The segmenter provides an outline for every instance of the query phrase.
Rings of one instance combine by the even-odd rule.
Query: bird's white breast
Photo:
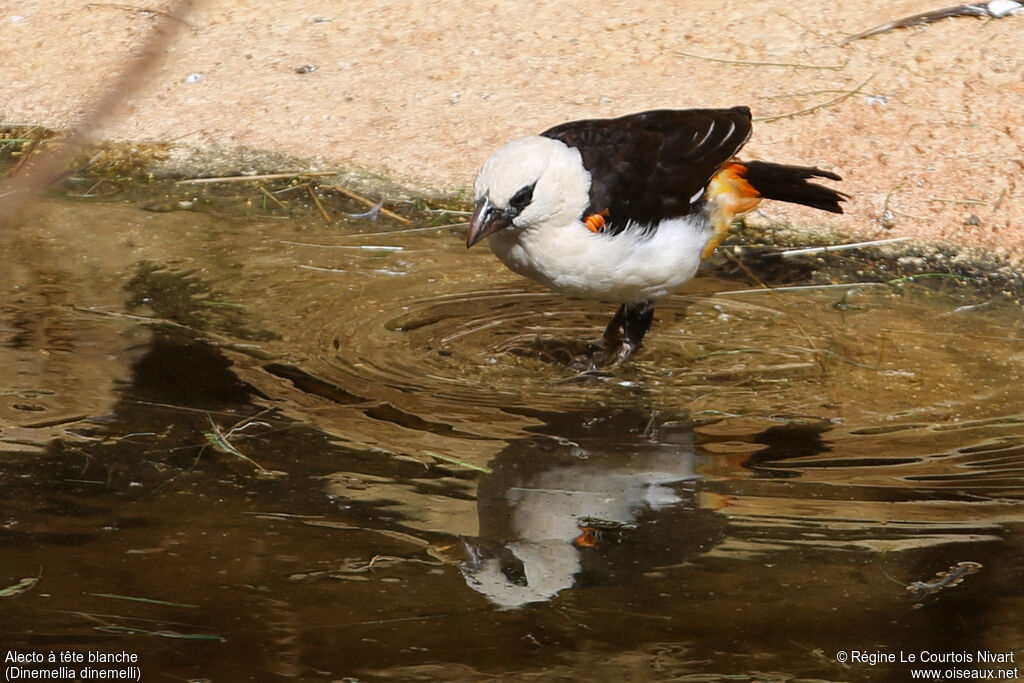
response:
[[[700,254],[712,233],[704,216],[696,215],[665,220],[652,233],[630,228],[616,235],[606,233],[594,234],[579,221],[564,225],[548,225],[500,231],[490,237],[490,246],[499,259],[512,270],[568,296],[627,303],[658,299],[676,289],[694,277],[700,264]]]

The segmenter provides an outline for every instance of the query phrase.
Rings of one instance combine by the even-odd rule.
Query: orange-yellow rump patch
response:
[[[711,180],[706,191],[706,198],[712,208],[710,216],[713,232],[701,255],[702,260],[708,258],[727,235],[732,222],[736,217],[753,209],[759,204],[761,195],[750,184],[743,175],[748,171],[745,165],[735,160],[725,163]]]

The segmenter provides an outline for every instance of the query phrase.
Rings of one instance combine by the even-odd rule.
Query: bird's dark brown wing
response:
[[[735,155],[749,137],[751,130],[751,115],[747,106],[727,109],[654,110],[611,119],[594,119],[569,122],[554,127],[541,134],[578,149],[592,177],[588,215],[607,211],[607,223],[613,232],[620,231],[630,221],[651,226],[666,218],[688,215],[693,211],[699,195],[722,164]]]

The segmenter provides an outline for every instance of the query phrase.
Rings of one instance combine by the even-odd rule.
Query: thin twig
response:
[[[927,220],[923,217],[914,215],[894,210],[890,208],[890,202],[894,196],[907,182],[903,181],[887,193],[884,201],[882,215],[877,219],[883,228],[890,229],[895,223],[894,219],[896,215],[915,220]]]
[[[266,188],[261,185],[259,188],[266,198],[268,198],[278,205],[278,207],[284,210],[286,208],[284,204],[270,193]]]
[[[826,38],[816,27],[799,21],[788,15],[774,9],[773,13],[791,22],[800,28],[804,30],[812,33],[823,42],[829,42]]]
[[[439,208],[429,208],[424,210],[427,213],[449,214],[454,215],[471,216],[472,212],[468,211],[451,209]]]
[[[899,329],[891,328],[879,328],[878,332],[889,332],[901,334],[923,334],[931,336],[937,336],[954,337],[960,340],[968,339],[977,340],[983,339],[988,340],[1005,341],[1019,343],[1024,340],[1018,337],[1012,337],[988,335],[965,335],[961,332],[937,332],[932,330]]]
[[[376,207],[379,203],[340,186],[334,185],[324,187],[332,189],[349,198],[360,202],[371,208]],[[406,225],[412,225],[412,221],[393,212],[385,208],[381,207],[380,212],[392,219],[397,221]]]
[[[740,66],[755,66],[826,70],[841,70],[848,64],[849,60],[844,61],[841,65],[817,65],[797,63],[789,63],[757,61],[735,60],[707,56],[695,54],[679,50],[676,50],[671,53],[678,55],[712,62],[728,64]]]
[[[989,202],[985,200],[961,199],[944,198],[934,197],[930,197],[925,199],[927,201],[953,204],[976,205],[987,205]]]
[[[345,273],[349,271],[342,269],[331,268],[325,267],[321,267],[303,264],[299,264],[297,267],[300,269],[312,270],[322,272]]]
[[[271,194],[278,196],[289,194],[299,193],[305,190],[311,186],[312,181],[306,181],[298,184],[292,184],[277,190],[272,191]]]
[[[40,577],[28,577],[22,579],[17,583],[2,589],[0,589],[0,597],[8,597],[29,591],[38,583]]]
[[[251,458],[241,452],[230,443],[227,437],[209,414],[207,415],[211,430],[203,433],[209,444],[216,450],[223,453],[233,455],[250,463],[263,473],[267,470]]]
[[[24,167],[28,166],[33,155],[43,142],[42,138],[38,137],[31,140],[21,151],[21,157],[9,175],[14,176],[18,175]]]
[[[889,286],[885,282],[854,282],[852,283],[846,283],[815,285],[799,285],[775,287],[765,287],[758,289],[731,290],[714,293],[714,296],[742,295],[747,294],[779,292],[838,289],[842,288],[871,287],[882,287]]]
[[[424,451],[424,454],[434,458],[448,463],[487,474],[493,474],[492,469],[487,467],[468,462],[449,455],[443,454],[433,451]]]
[[[847,92],[829,101],[804,109],[791,113],[765,117],[756,117],[752,120],[760,122],[769,122],[786,118],[790,118],[809,113],[837,104],[857,94],[861,93],[863,88],[874,78],[875,74],[874,73],[854,89]]]
[[[853,243],[796,249],[779,252],[779,256],[786,257],[800,255],[849,250],[864,247],[875,246],[906,241],[912,239],[909,237],[898,237],[894,238],[890,238]]]
[[[278,243],[296,246],[302,246],[329,249],[346,249],[369,250],[392,251],[404,251],[405,247],[390,245],[332,245],[293,241],[285,240],[278,240]]]
[[[318,172],[296,171],[297,172],[250,175],[244,175],[217,177],[194,178],[178,180],[175,184],[202,184],[224,182],[241,182],[261,180],[270,180],[303,177],[324,177],[338,174],[338,171],[322,171]]]
[[[445,229],[456,227],[466,227],[468,223],[463,222],[461,223],[454,223],[442,225],[413,228],[401,230],[384,231],[368,233],[354,233],[345,236],[347,237],[357,237],[359,238],[377,236],[384,236],[404,234],[427,231]]]
[[[236,432],[241,431],[254,424],[270,428],[273,426],[265,422],[256,422],[257,419],[269,413],[273,412],[274,408],[267,407],[254,414],[244,417],[231,426],[227,432],[225,437],[231,437]],[[210,417],[209,412],[206,416]],[[263,432],[264,435],[269,432]]]
[[[766,95],[760,96],[760,99],[767,100],[795,98],[831,94],[843,94],[851,92],[847,89],[830,88],[826,89],[822,89],[792,93],[782,93],[774,95]]]
[[[133,12],[148,15],[156,15],[179,22],[196,32],[196,27],[182,18],[164,11],[148,8],[142,8],[124,4],[103,2],[91,2],[84,5],[88,9],[95,7],[107,7],[128,12]]]
[[[346,217],[354,219],[361,219],[376,220],[383,208],[384,200],[382,199],[366,212],[353,213],[343,212]]]
[[[309,195],[310,195],[325,221],[325,222],[330,223],[332,222],[329,215],[323,206],[321,202],[316,193],[311,185],[307,186]]]

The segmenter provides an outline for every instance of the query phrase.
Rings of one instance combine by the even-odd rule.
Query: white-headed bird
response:
[[[763,198],[800,204],[840,214],[844,194],[810,181],[816,178],[840,180],[838,175],[818,168],[739,160],[735,156],[751,135],[752,121],[748,107],[724,109],[654,110],[611,119],[580,120],[561,124],[538,135],[515,139],[497,150],[483,165],[475,181],[475,206],[466,243],[471,247],[486,236],[493,251],[508,268],[567,296],[620,303],[603,336],[610,349],[620,344],[615,363],[621,362],[638,348],[653,319],[653,303],[693,278],[700,264],[726,236],[734,218],[755,208]]]

